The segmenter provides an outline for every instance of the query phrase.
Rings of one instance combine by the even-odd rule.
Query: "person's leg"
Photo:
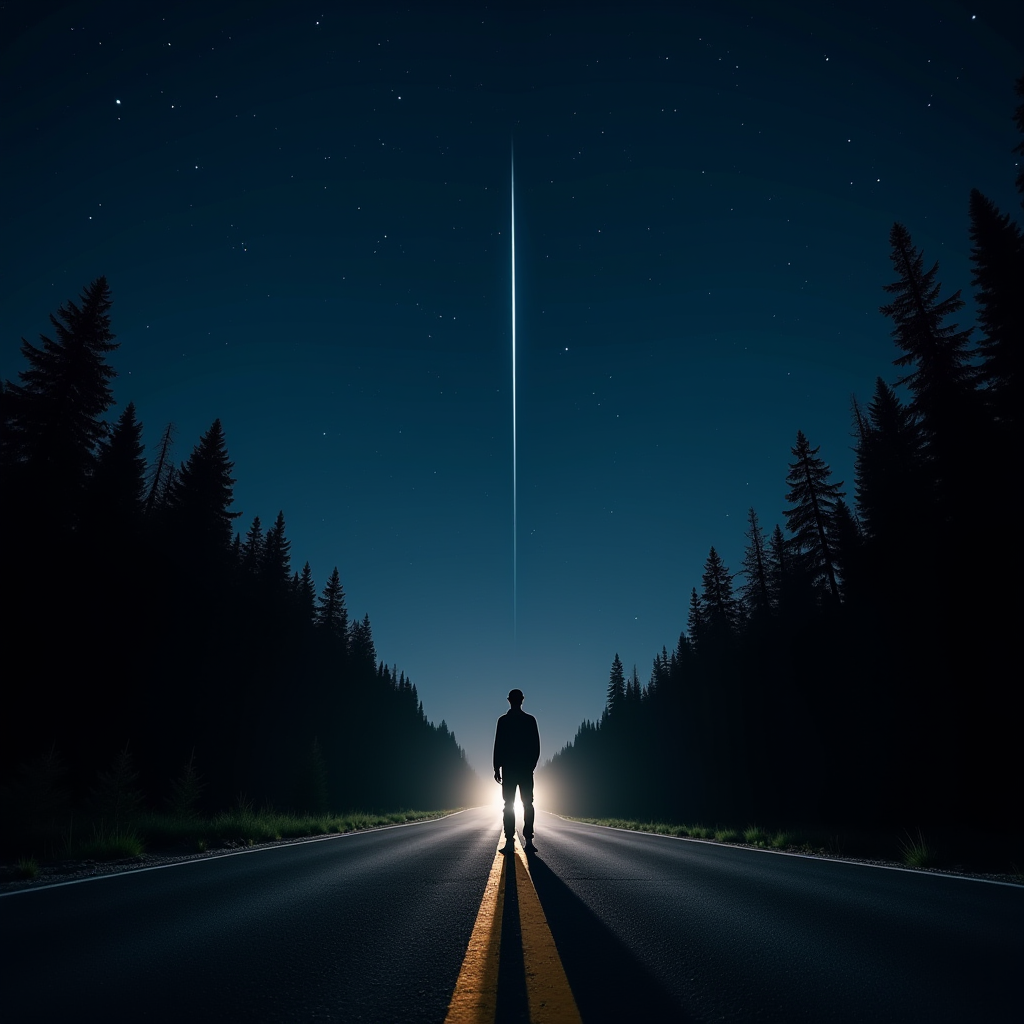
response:
[[[524,826],[523,833],[526,840],[532,839],[534,835],[535,810],[534,803],[534,782],[532,772],[523,774],[519,781],[519,787],[524,809]]]
[[[503,819],[504,832],[506,839],[510,841],[514,839],[515,827],[515,812],[514,803],[517,784],[517,780],[505,770],[502,779],[502,793],[504,802]]]

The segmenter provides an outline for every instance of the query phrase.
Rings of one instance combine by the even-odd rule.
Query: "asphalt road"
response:
[[[480,808],[437,821],[289,846],[0,897],[0,1019],[6,1024],[28,1021],[443,1021],[474,924],[498,838],[499,814]],[[584,826],[541,814],[531,873],[583,1021],[827,1021],[1018,1022],[1024,1002],[1024,888],[771,854]],[[503,927],[499,1022],[522,1019],[525,1002],[514,990],[514,929]]]

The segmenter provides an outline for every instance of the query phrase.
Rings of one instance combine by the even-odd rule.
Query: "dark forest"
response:
[[[1024,347],[1024,239],[1020,226],[976,189],[969,195],[969,239],[977,325],[963,330],[954,319],[965,304],[960,291],[942,288],[937,263],[930,263],[903,224],[893,224],[889,239],[893,279],[881,283],[897,352],[889,379],[879,375],[873,395],[851,399],[851,441],[855,454],[855,480],[834,481],[825,454],[797,429],[784,492],[783,524],[768,526],[749,509],[743,565],[734,572],[711,547],[699,587],[691,588],[686,629],[655,657],[646,686],[614,656],[601,720],[585,723],[542,773],[558,809],[571,814],[680,821],[853,824],[868,828],[937,826],[1019,831],[1021,786],[1020,577],[1021,352]],[[1015,112],[1016,126],[1024,134],[1024,103]],[[1024,169],[1015,182],[1024,200]]]
[[[206,811],[243,802],[307,812],[453,807],[466,804],[478,780],[445,723],[430,723],[414,686],[404,673],[378,660],[369,617],[350,617],[337,568],[318,594],[308,563],[295,571],[283,512],[266,529],[258,516],[243,528],[233,507],[233,469],[222,424],[215,420],[184,460],[175,461],[175,427],[167,425],[154,449],[147,454],[135,406],[129,402],[112,424],[103,419],[114,404],[110,287],[101,276],[50,317],[53,332],[21,347],[27,367],[2,390],[2,508],[4,537],[5,695],[0,758],[6,800],[33,819],[51,802],[88,807],[90,790],[119,763],[138,774],[145,800],[159,809],[174,797],[175,780],[200,779]]]

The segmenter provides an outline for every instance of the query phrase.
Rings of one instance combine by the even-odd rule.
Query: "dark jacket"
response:
[[[497,720],[493,753],[493,767],[496,772],[502,769],[511,772],[533,772],[540,758],[540,738],[536,718],[518,708],[511,708],[508,712]]]

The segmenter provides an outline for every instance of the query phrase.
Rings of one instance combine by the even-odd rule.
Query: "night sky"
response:
[[[876,375],[897,379],[881,287],[892,279],[887,238],[893,220],[904,222],[949,291],[969,287],[968,192],[974,186],[1017,217],[1013,81],[1024,71],[1024,6],[986,3],[608,5],[518,10],[412,4],[207,3],[7,3],[0,14],[4,232],[0,376],[17,380],[21,336],[36,341],[51,312],[102,273],[112,286],[117,409],[134,400],[150,446],[173,420],[180,462],[216,416],[222,419],[235,471],[239,530],[284,510],[295,569],[308,559],[320,590],[337,564],[352,614],[370,613],[378,655],[412,676],[431,720],[446,720],[477,770],[488,775],[493,725],[511,685],[523,688],[549,757],[602,710],[614,653],[646,683],[654,654],[674,645],[711,544],[735,573],[741,565],[747,507],[754,505],[767,531],[781,521],[790,448],[801,428],[853,495],[850,394],[869,399]],[[514,140],[516,173],[518,461],[518,609],[514,617],[509,161]]]

